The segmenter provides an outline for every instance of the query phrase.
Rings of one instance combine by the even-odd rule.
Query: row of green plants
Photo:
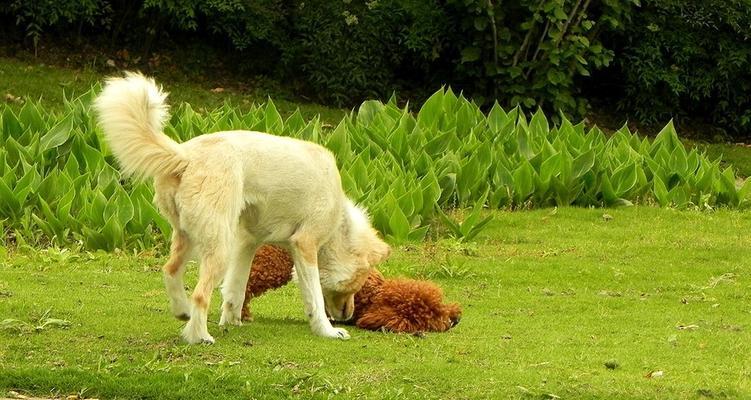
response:
[[[200,114],[184,103],[175,108],[165,132],[181,142],[208,132],[236,129],[258,130],[318,142],[329,148],[338,159],[344,188],[351,197],[368,208],[376,227],[394,242],[423,239],[431,227],[440,224],[450,234],[467,241],[477,234],[489,220],[485,209],[513,209],[554,206],[614,206],[640,203],[681,208],[747,207],[751,182],[737,187],[734,172],[693,149],[685,150],[671,123],[654,139],[642,138],[624,128],[611,135],[562,119],[560,126],[551,126],[542,111],[528,117],[517,108],[507,112],[496,104],[487,114],[462,96],[443,88],[428,99],[415,113],[395,102],[366,101],[334,127],[326,129],[318,118],[306,121],[298,111],[283,119],[272,101],[244,112],[228,105]],[[149,183],[134,183],[122,179],[89,107],[96,89],[81,97],[66,101],[64,113],[49,113],[30,101],[16,113],[4,104],[0,117],[0,218],[5,239],[19,243],[67,245],[78,241],[91,249],[111,249],[127,246],[149,248],[164,242],[171,229],[152,204],[153,190]],[[458,219],[454,209],[468,210]]]

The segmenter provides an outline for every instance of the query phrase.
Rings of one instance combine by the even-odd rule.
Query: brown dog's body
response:
[[[444,304],[442,290],[431,282],[406,279],[385,279],[381,273],[372,269],[364,285],[355,295],[355,310],[351,321],[358,327],[363,329],[410,333],[423,332],[441,332],[449,329],[458,323],[462,312],[458,304]],[[257,297],[269,290],[283,286],[292,279],[293,260],[286,251],[277,247],[267,245],[261,247],[255,255],[246,291],[243,309],[243,319],[251,319],[249,304],[250,299]]]
[[[252,320],[252,314],[249,305],[250,299],[261,295],[267,291],[286,285],[292,278],[294,262],[288,252],[279,247],[271,245],[264,245],[258,249],[254,257],[246,290],[242,311],[242,320]]]

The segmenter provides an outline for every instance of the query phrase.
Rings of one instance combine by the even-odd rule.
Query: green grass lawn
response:
[[[209,327],[218,342],[212,346],[187,346],[178,337],[182,323],[171,317],[159,270],[164,258],[146,254],[113,254],[42,250],[7,251],[0,259],[0,319],[22,320],[30,325],[8,320],[0,331],[0,397],[10,390],[43,396],[78,394],[101,398],[390,398],[655,399],[751,398],[751,219],[748,213],[725,211],[703,213],[638,207],[610,210],[565,208],[522,212],[498,212],[492,226],[469,245],[446,240],[396,248],[391,259],[382,268],[386,275],[430,278],[441,284],[450,300],[460,301],[465,311],[460,325],[448,332],[421,337],[351,330],[352,341],[330,341],[310,335],[296,287],[290,286],[254,301],[255,322],[223,332],[217,327],[219,296],[214,297]],[[70,327],[63,327],[53,318],[69,321]],[[646,377],[661,370],[662,377]],[[608,370],[606,362],[618,365]]]
[[[736,168],[738,176],[747,177],[751,177],[751,148],[744,146],[733,144],[716,144],[700,143],[696,146],[705,151],[713,159],[722,158],[725,165],[731,165]]]

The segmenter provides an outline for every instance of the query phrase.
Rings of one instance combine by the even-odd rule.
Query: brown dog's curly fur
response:
[[[364,286],[355,296],[355,314],[353,318],[356,326],[363,329],[413,333],[430,331],[435,332],[446,331],[458,323],[461,315],[461,309],[457,303],[444,304],[442,290],[436,285],[430,282],[407,279],[385,279],[379,271],[373,269]]]
[[[411,333],[431,331],[440,332],[448,330],[459,322],[461,315],[460,306],[456,303],[444,304],[442,290],[436,285],[430,282],[405,279],[385,279],[379,271],[372,269],[363,287],[355,294],[355,312],[350,322],[363,329]],[[286,250],[274,246],[266,245],[259,249],[254,259],[247,288],[243,311],[243,319],[249,319],[251,314],[248,305],[251,298],[259,296],[267,291],[284,285],[291,279],[293,262]]]

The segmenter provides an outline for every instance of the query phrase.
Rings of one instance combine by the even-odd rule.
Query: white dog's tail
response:
[[[140,178],[182,174],[187,165],[187,160],[178,144],[162,132],[164,122],[168,115],[168,107],[165,102],[167,95],[155,84],[154,80],[137,73],[126,73],[125,77],[108,79],[103,90],[95,100],[94,105],[107,142],[121,166],[122,173]]]

